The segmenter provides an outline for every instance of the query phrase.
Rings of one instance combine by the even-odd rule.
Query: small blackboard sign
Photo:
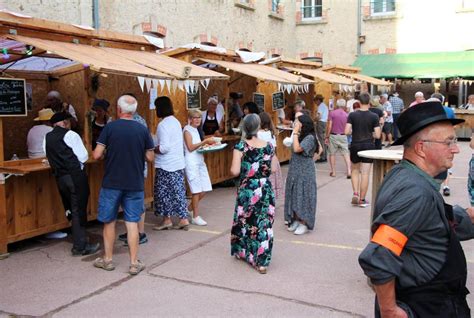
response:
[[[0,117],[21,116],[27,116],[27,107],[26,88],[26,84],[24,79],[0,78]]]
[[[283,109],[285,105],[284,100],[284,93],[282,92],[277,92],[272,94],[272,108],[274,111],[279,109]]]
[[[257,93],[253,93],[253,102],[257,105],[260,112],[264,112],[264,105],[265,98],[264,94]]]
[[[187,92],[186,105],[187,109],[200,109],[201,107],[201,101],[200,90],[198,87],[197,91],[196,91],[192,93]]]

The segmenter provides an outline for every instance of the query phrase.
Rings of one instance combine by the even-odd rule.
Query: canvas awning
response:
[[[133,61],[169,75],[174,78],[181,79],[199,80],[208,79],[219,79],[224,80],[229,78],[229,76],[200,67],[190,63],[163,55],[150,52],[136,51],[112,48],[100,48],[107,52]],[[185,68],[189,68],[189,74],[183,77]]]
[[[317,79],[326,81],[335,84],[348,85],[352,86],[355,84],[353,80],[339,75],[327,72],[314,69],[307,69],[297,68],[286,66],[285,67],[285,68],[291,71],[303,74],[307,76],[309,76],[317,80]]]
[[[223,67],[255,78],[271,82],[275,82],[283,84],[296,84],[294,85],[312,84],[312,81],[303,77],[294,75],[280,70],[275,68],[263,65],[257,64],[248,64],[232,62],[217,60],[206,59],[202,59],[203,61]]]
[[[376,78],[358,73],[353,73],[337,72],[337,74],[357,80],[380,86],[388,86],[392,85],[390,82],[381,80]]]
[[[301,76],[297,76],[293,74],[285,72],[275,68],[263,65],[250,63],[248,64],[225,61],[208,59],[200,59],[203,61],[212,64],[218,65],[227,69],[256,78],[257,79],[264,81],[277,83],[279,86],[279,90],[298,91],[303,87],[305,92],[309,91],[309,84],[313,84],[314,82]]]
[[[21,36],[7,36],[18,41],[83,64],[89,65],[91,69],[95,71],[121,75],[136,76],[142,89],[146,86],[148,90],[153,86],[158,88],[158,84],[163,90],[165,86],[170,90],[178,88],[190,92],[195,91],[199,83],[206,88],[209,84],[210,80],[221,80],[228,79],[227,75],[201,68],[190,63],[175,59],[152,52],[137,51],[114,48],[101,47],[40,39]]]
[[[425,53],[401,54],[362,55],[357,58],[353,65],[362,68],[362,74],[380,78],[448,78],[459,77],[463,78],[470,77],[474,77],[474,51],[462,51],[460,52],[447,52]]]
[[[172,79],[173,77],[140,64],[128,59],[122,58],[117,55],[108,54],[103,48],[86,45],[53,41],[30,37],[9,35],[8,37],[17,41],[22,42],[69,59],[88,65],[95,71],[132,76],[141,76],[159,79]]]

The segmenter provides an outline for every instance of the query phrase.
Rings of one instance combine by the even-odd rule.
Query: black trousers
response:
[[[63,205],[65,210],[71,210],[72,222],[73,248],[80,250],[84,249],[85,245],[87,242],[85,227],[87,222],[87,206],[89,195],[89,187],[86,173],[82,171],[75,173],[61,176],[56,178],[57,184],[61,197]]]

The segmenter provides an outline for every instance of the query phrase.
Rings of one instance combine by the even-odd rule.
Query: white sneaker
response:
[[[192,218],[191,224],[192,223],[194,225],[202,226],[206,226],[207,224],[208,223],[199,216],[195,217],[197,218]]]
[[[307,226],[303,224],[299,224],[299,225],[294,232],[295,235],[302,235],[308,232],[308,230]]]
[[[287,229],[288,231],[293,232],[295,231],[300,224],[298,221],[294,221]]]

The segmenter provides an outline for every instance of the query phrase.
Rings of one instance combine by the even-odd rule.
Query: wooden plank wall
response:
[[[51,90],[51,86],[48,80],[48,76],[39,74],[30,74],[23,72],[9,72],[7,73],[17,78],[24,78],[28,84],[32,84],[33,93],[32,94],[32,111],[29,110],[26,117],[7,117],[3,118],[3,148],[5,160],[9,160],[15,153],[21,158],[28,158],[26,139],[28,132],[35,124],[34,120],[38,115],[38,111],[44,107],[47,93]]]

